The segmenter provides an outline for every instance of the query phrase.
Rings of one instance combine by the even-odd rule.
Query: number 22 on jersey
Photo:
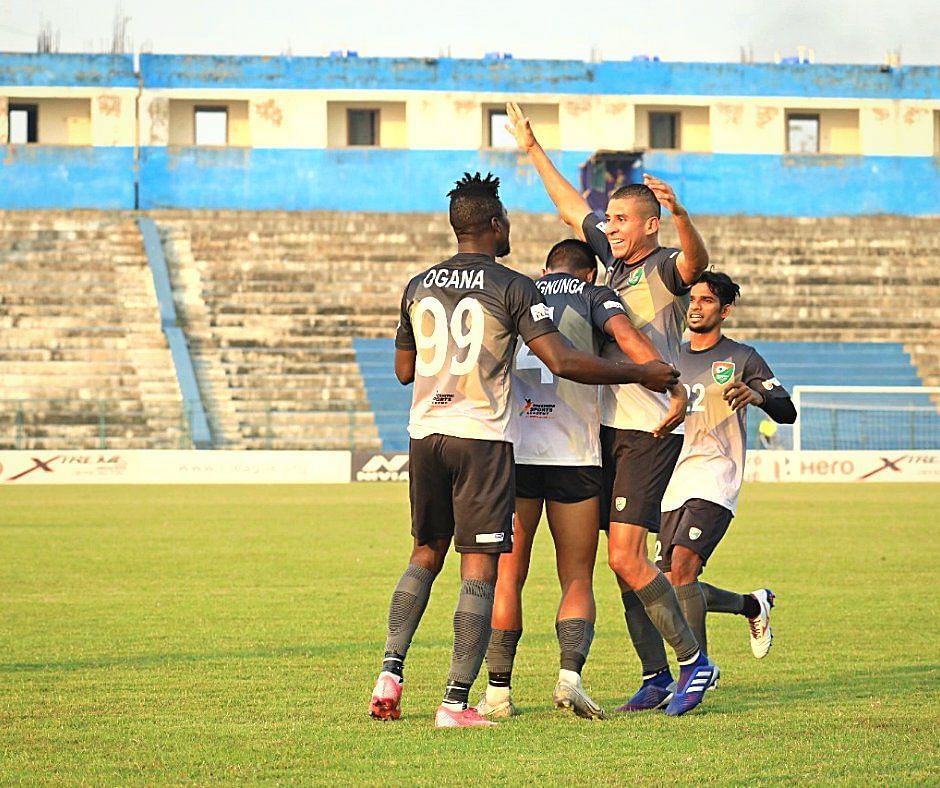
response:
[[[476,367],[483,341],[485,316],[482,306],[476,299],[468,297],[458,302],[449,320],[443,304],[435,297],[429,295],[416,303],[412,319],[417,350],[416,373],[427,378],[439,375],[447,361],[451,338],[459,351],[450,357],[449,374],[462,377]],[[462,349],[467,349],[466,354],[462,360],[457,359]],[[431,351],[429,360],[427,351]],[[425,330],[429,326],[430,332]]]

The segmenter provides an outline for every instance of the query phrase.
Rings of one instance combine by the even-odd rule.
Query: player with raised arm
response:
[[[662,525],[656,545],[657,566],[671,578],[685,616],[703,650],[707,650],[706,611],[734,613],[747,617],[752,653],[759,659],[767,655],[773,639],[769,618],[775,597],[769,589],[759,589],[750,594],[738,594],[699,582],[699,575],[731,523],[735,513],[744,470],[747,436],[745,407],[752,404],[777,423],[792,424],[798,416],[789,395],[756,349],[723,336],[722,325],[731,313],[741,288],[725,274],[708,270],[691,290],[688,317],[691,340],[682,346],[679,362],[682,379],[689,392],[689,408],[682,451],[664,497]],[[665,658],[661,639],[658,644]]]
[[[500,555],[487,663],[490,678],[485,696],[477,707],[480,714],[491,719],[515,715],[511,694],[511,679],[516,649],[522,634],[522,591],[528,572],[533,541],[544,505],[556,552],[556,565],[563,596],[555,619],[560,651],[560,670],[552,702],[585,718],[604,718],[604,711],[584,691],[580,675],[594,635],[595,611],[592,581],[598,541],[599,495],[601,488],[598,388],[557,378],[520,342],[513,367],[513,395],[519,426],[515,447],[516,477],[516,519],[512,553]],[[659,358],[649,339],[632,325],[618,296],[609,287],[593,285],[598,272],[596,255],[586,243],[571,238],[557,243],[548,253],[542,277],[536,281],[558,330],[577,349],[597,354],[606,337],[612,337],[631,360],[640,363]],[[685,414],[679,411],[656,429],[665,434],[680,423]]]
[[[680,715],[695,707],[718,678],[718,668],[707,660],[682,614],[671,583],[648,558],[647,533],[659,531],[661,499],[682,447],[682,434],[654,435],[653,431],[669,408],[669,400],[634,385],[604,387],[601,402],[601,441],[605,488],[602,498],[602,523],[609,524],[608,561],[618,578],[628,629],[642,662],[643,684],[620,710],[636,707],[655,708],[665,705],[667,714]],[[594,249],[607,268],[607,284],[619,294],[634,325],[648,336],[664,361],[672,363],[678,358],[690,287],[708,266],[708,252],[689,215],[667,183],[645,174],[643,184],[629,184],[611,193],[604,222],[599,222],[579,192],[562,176],[538,142],[527,119],[516,103],[507,104],[510,131],[537,171],[561,218]],[[675,651],[680,668],[678,681],[674,683],[666,661],[652,663],[643,658],[643,641],[648,638],[665,639]],[[661,248],[658,240],[661,206],[671,211],[682,249]],[[605,343],[604,357],[623,357],[616,343]]]
[[[499,553],[511,551],[515,494],[510,403],[510,366],[519,335],[553,374],[590,384],[638,381],[660,391],[675,384],[679,375],[670,365],[655,361],[642,365],[612,362],[575,350],[558,335],[542,296],[532,280],[497,263],[495,258],[509,254],[510,221],[498,195],[498,178],[465,175],[450,193],[449,219],[457,239],[457,255],[413,277],[404,290],[396,339],[395,374],[402,384],[415,383],[409,421],[410,490],[413,547],[408,564],[391,597],[384,663],[371,697],[369,712],[376,719],[397,719],[400,715],[404,660],[427,603],[433,581],[441,569],[452,540],[460,557],[461,587],[454,617],[454,646],[445,696],[434,718],[438,728],[492,725],[467,704],[469,690],[480,669],[488,641]]]

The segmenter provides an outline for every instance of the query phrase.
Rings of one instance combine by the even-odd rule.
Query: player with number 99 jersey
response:
[[[514,442],[510,405],[510,369],[518,335],[525,342],[556,330],[550,312],[533,281],[481,254],[459,254],[411,279],[404,292],[396,341],[397,348],[416,350],[415,382],[408,429],[411,437],[419,439],[435,433],[463,438]]]

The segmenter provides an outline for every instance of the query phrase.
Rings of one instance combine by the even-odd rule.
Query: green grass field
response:
[[[540,535],[526,597],[527,622],[517,661],[514,694],[522,715],[492,730],[436,731],[431,725],[450,661],[452,611],[457,591],[455,555],[440,578],[408,660],[403,720],[376,723],[366,716],[369,693],[380,663],[388,601],[410,546],[405,485],[362,484],[330,487],[29,487],[0,489],[0,783],[126,784],[227,782],[412,784],[815,783],[938,783],[938,725],[938,489],[927,485],[753,485],[746,487],[739,516],[705,576],[714,583],[746,592],[766,582],[778,595],[775,648],[763,662],[751,657],[743,618],[713,615],[710,630],[711,652],[722,668],[722,683],[696,711],[677,720],[655,713],[591,723],[552,709],[550,699],[558,664],[552,617],[558,598],[547,528]],[[597,569],[598,631],[584,675],[586,688],[607,708],[619,705],[638,683],[638,664],[626,634],[615,584],[602,559]]]

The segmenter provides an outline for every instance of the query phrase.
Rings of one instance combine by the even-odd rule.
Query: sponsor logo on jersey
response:
[[[449,405],[454,398],[454,394],[447,393],[435,392],[431,399],[431,407],[443,407]]]
[[[722,384],[728,383],[733,378],[735,370],[735,363],[726,361],[717,361],[712,363],[711,373],[715,383]]]
[[[536,321],[547,319],[552,320],[553,316],[554,308],[543,304],[536,304],[530,307],[530,313],[533,320]]]
[[[628,275],[626,282],[627,286],[635,286],[640,283],[643,278],[644,271],[642,267],[638,267]]]
[[[761,385],[767,390],[771,390],[775,387],[781,385],[779,380],[775,377],[763,381]]]
[[[480,270],[452,270],[444,268],[430,270],[426,275],[423,281],[425,288],[430,286],[463,289],[484,289],[484,272]]]
[[[618,309],[622,311],[625,311],[623,304],[618,301],[610,300],[603,303],[604,309]]]
[[[596,229],[597,229],[602,232],[606,232],[606,221],[601,221],[596,224]]]
[[[623,511],[627,504],[627,499],[624,497],[617,497],[615,500],[615,507],[617,511]]]
[[[702,530],[694,526],[689,529],[689,536],[691,540],[698,540],[702,534]]]
[[[531,418],[539,418],[544,419],[551,418],[556,407],[554,403],[537,403],[526,397],[525,403],[519,415]]]

